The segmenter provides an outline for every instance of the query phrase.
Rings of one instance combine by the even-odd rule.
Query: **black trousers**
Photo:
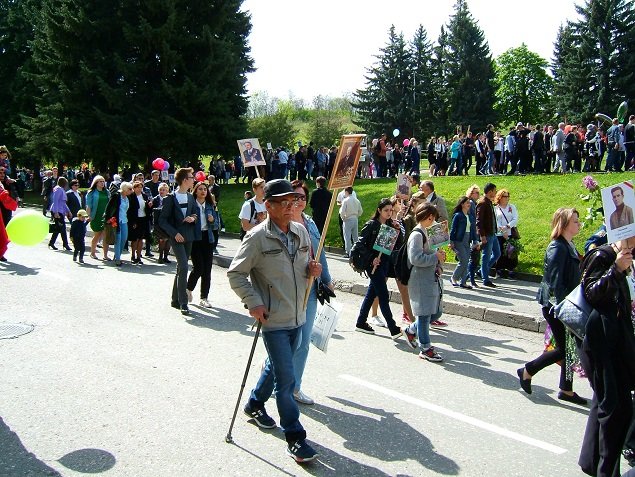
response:
[[[548,366],[556,363],[559,361],[563,361],[560,374],[559,388],[564,391],[572,391],[572,382],[566,379],[565,351],[566,347],[566,331],[564,325],[550,312],[548,308],[543,308],[542,312],[552,331],[557,346],[554,350],[546,352],[530,362],[526,363],[525,367],[528,373],[533,376],[538,372]]]
[[[80,238],[72,238],[73,246],[74,249],[73,256],[75,260],[79,254],[79,259],[83,261],[85,250],[85,242],[84,237]]]
[[[64,247],[69,247],[67,234],[66,227],[65,218],[63,214],[59,214],[58,213],[59,217],[54,219],[61,231],[62,232],[54,232],[51,236],[49,243],[49,245],[55,245],[58,235],[61,235],[62,241]],[[51,215],[55,215],[52,212]]]
[[[193,264],[193,268],[187,281],[187,290],[193,291],[199,279],[201,279],[200,299],[208,299],[211,282],[211,273],[213,261],[213,244],[210,244],[207,232],[203,232],[203,239],[192,242],[191,259]]]

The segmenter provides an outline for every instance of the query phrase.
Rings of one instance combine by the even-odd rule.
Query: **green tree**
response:
[[[409,128],[402,132],[412,133],[408,135],[423,138],[433,134],[435,130],[432,121],[439,92],[437,87],[433,54],[433,46],[427,37],[427,33],[423,26],[419,25],[409,45],[412,83],[412,102],[410,106],[412,117]]]
[[[241,0],[228,0],[211,3],[176,0],[149,0],[140,4],[129,0],[47,0],[43,6],[33,42],[34,80],[42,92],[37,101],[35,114],[25,117],[21,133],[33,153],[41,152],[70,164],[91,159],[101,169],[118,169],[119,160],[133,164],[148,163],[158,155],[174,158],[170,161],[177,164],[195,160],[202,153],[227,153],[235,151],[235,138],[244,134],[247,103],[245,93],[246,73],[253,69],[246,38],[250,30],[249,14],[240,11]]]
[[[293,147],[298,130],[294,125],[289,112],[283,109],[271,114],[263,115],[248,119],[247,137],[253,137],[258,138],[263,147],[268,141],[274,147],[283,146],[289,148]]]
[[[343,112],[338,107],[338,101],[334,101],[329,98],[318,96],[313,101],[312,119],[309,124],[308,133],[309,138],[318,146],[325,146],[329,147],[337,142],[345,132],[344,125],[345,117]]]
[[[367,133],[377,136],[382,133],[389,133],[395,128],[407,130],[408,125],[412,123],[412,114],[410,110],[412,92],[411,79],[409,71],[410,57],[403,34],[397,34],[394,25],[389,29],[389,36],[387,44],[381,49],[375,64],[367,70],[366,81],[366,87],[356,91],[353,106],[355,113],[355,123],[362,127]]]
[[[548,108],[553,84],[552,78],[546,72],[549,63],[537,54],[529,50],[523,42],[520,47],[511,48],[495,59],[496,75],[496,100],[495,107],[500,117],[508,124],[512,124],[517,121],[528,122],[534,124],[545,119],[545,114]]]
[[[466,0],[458,0],[454,7],[455,14],[451,16],[447,28],[447,38],[440,39],[439,43],[444,43],[443,60],[444,85],[442,91],[448,111],[448,123],[446,127],[448,131],[454,130],[455,125],[471,125],[471,130],[481,130],[489,123],[495,123],[496,116],[493,106],[495,101],[494,66],[488,44],[482,31],[470,13]]]

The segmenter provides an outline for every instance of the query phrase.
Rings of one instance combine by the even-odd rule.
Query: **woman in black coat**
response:
[[[574,289],[580,284],[580,256],[572,242],[573,238],[577,235],[580,229],[579,216],[578,212],[572,208],[559,208],[555,213],[552,220],[551,242],[548,246],[545,254],[543,278],[538,291],[537,300],[542,306],[542,312],[544,317],[551,329],[556,343],[555,349],[544,353],[518,370],[517,372],[522,389],[530,395],[532,391],[531,386],[532,377],[543,368],[561,361],[565,361],[566,339],[566,331],[563,323],[554,317],[553,306],[559,303]],[[567,366],[563,363],[560,374],[558,399],[582,405],[588,402],[572,390],[572,380],[567,378]]]
[[[593,249],[584,257],[582,284],[586,300],[595,309],[589,317],[584,340],[577,342],[580,358],[594,393],[579,461],[580,468],[589,475],[604,477],[620,476],[621,453],[632,418],[632,402],[631,391],[635,389],[635,338],[632,319],[633,309],[631,292],[633,267],[633,257],[632,250],[635,245],[635,237],[631,239]]]

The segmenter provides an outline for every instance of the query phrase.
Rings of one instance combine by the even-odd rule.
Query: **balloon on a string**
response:
[[[32,246],[36,245],[46,238],[49,232],[49,219],[36,211],[30,210],[21,213],[13,217],[6,227],[7,234],[11,242],[18,245],[27,246]]]
[[[623,101],[619,106],[617,112],[617,116],[618,120],[621,124],[625,122],[628,109],[628,105],[626,101]]]
[[[403,140],[403,146],[405,147],[409,146],[410,142],[411,141],[407,138]]]
[[[164,160],[164,165],[162,170],[167,171],[169,169],[170,165],[170,163],[169,162]]]
[[[395,138],[399,136],[400,132],[400,130],[396,128],[393,131],[393,137],[395,137]]]
[[[205,173],[202,171],[198,171],[195,175],[195,179],[199,182],[201,182],[205,180],[206,178]]]
[[[160,171],[164,169],[165,162],[164,159],[160,158],[156,158],[152,163],[153,168],[156,169]]]
[[[601,120],[610,124],[611,122],[612,124],[612,117],[611,119],[608,115],[601,113],[596,113],[595,116],[596,119]]]

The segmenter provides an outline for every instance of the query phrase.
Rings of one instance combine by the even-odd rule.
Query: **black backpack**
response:
[[[353,244],[350,252],[349,263],[353,270],[361,275],[367,275],[367,271],[373,259],[373,251],[367,247],[361,240],[359,240]]]
[[[406,240],[398,251],[396,260],[394,265],[395,277],[404,285],[408,285],[408,284],[412,269],[412,265],[409,265],[408,260],[408,244]],[[425,235],[421,229],[414,229],[413,232],[418,232],[422,234],[423,240],[424,245],[426,241]]]

